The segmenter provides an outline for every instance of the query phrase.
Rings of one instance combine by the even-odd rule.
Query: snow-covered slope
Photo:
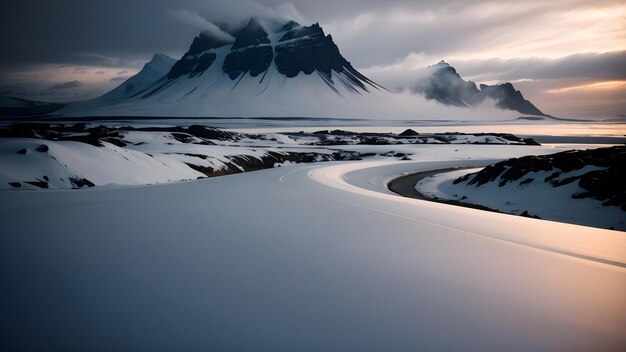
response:
[[[54,114],[70,114],[77,111],[83,112],[92,109],[98,110],[104,107],[116,104],[121,103],[143,92],[149,87],[168,73],[177,60],[163,54],[158,53],[153,55],[152,59],[147,63],[143,67],[137,74],[131,77],[114,89],[102,96],[86,101],[69,104]]]
[[[384,190],[383,179],[407,171],[467,165],[471,160],[453,162],[316,164],[290,167],[167,185],[102,190],[5,192],[0,196],[0,269],[3,279],[0,303],[0,340],[5,350],[94,350],[205,351],[209,350],[334,351],[495,351],[621,351],[625,345],[626,304],[625,233],[486,212],[400,197]],[[516,152],[518,147],[467,146],[486,156],[485,150]]]
[[[517,145],[519,152],[539,152],[543,150],[533,140],[523,139],[510,135],[418,134],[408,129],[403,135],[385,133],[377,134],[369,133],[361,134],[344,131],[320,131],[313,133],[275,133],[249,134],[233,133],[196,125],[187,127],[171,126],[150,127],[71,125],[23,124],[0,128],[0,189],[61,189],[99,186],[151,184],[216,176],[298,163],[334,160],[359,160],[363,158],[409,159],[421,150],[420,144],[474,144]]]
[[[155,82],[160,79],[168,73],[176,62],[176,60],[164,54],[156,53],[149,62],[145,64],[141,71],[127,80],[117,87],[100,98],[110,103],[117,103],[141,93]]]
[[[470,173],[466,170],[444,173],[421,180],[416,186],[417,191],[427,196],[484,206],[502,212],[586,225],[617,229],[626,232],[626,188],[623,181],[626,174],[626,149],[622,146],[588,150],[572,150],[550,155],[530,156],[504,161]]]

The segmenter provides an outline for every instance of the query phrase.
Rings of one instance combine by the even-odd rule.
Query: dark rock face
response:
[[[295,77],[301,72],[308,75],[316,71],[329,83],[334,83],[332,71],[345,74],[348,80],[346,87],[357,87],[368,92],[367,85],[377,87],[374,83],[354,69],[350,63],[341,55],[338,48],[330,35],[325,35],[321,27],[316,23],[309,27],[295,26],[291,23],[291,29],[279,40],[283,43],[276,46],[276,56],[275,61],[278,71],[288,77]]]
[[[199,54],[208,50],[218,48],[225,45],[230,44],[226,41],[220,40],[213,37],[206,33],[201,33],[199,36],[195,37],[187,53],[183,57],[191,56]]]
[[[280,38],[279,42],[284,42],[290,40],[302,38],[306,36],[313,37],[324,37],[323,31],[317,23],[310,26],[306,27],[301,26],[295,22],[291,21],[284,25],[282,29],[289,31]]]
[[[43,144],[41,145],[39,145],[35,150],[38,152],[47,152],[49,151],[49,147],[47,145]]]
[[[330,89],[338,93],[337,84],[341,85],[352,93],[361,94],[371,88],[384,89],[361,74],[342,56],[330,35],[325,35],[319,24],[304,27],[293,21],[286,22],[275,34],[281,35],[273,44],[267,31],[256,18],[251,18],[245,27],[235,34],[235,41],[230,48],[230,52],[226,52],[221,70],[233,81],[248,73],[253,77],[261,76],[261,82],[273,61],[279,73],[290,78],[296,77],[301,72],[307,75],[317,72]],[[176,62],[168,74],[143,95],[142,98],[147,98],[171,86],[170,81],[180,77],[194,78],[201,75],[217,61],[218,52],[211,50],[229,44],[212,38],[206,33],[195,38],[189,50],[180,60]],[[340,73],[340,78],[333,74]]]
[[[167,75],[168,79],[174,79],[184,75],[189,75],[190,77],[194,77],[206,71],[216,59],[217,55],[214,53],[206,51],[220,47],[228,44],[229,43],[215,38],[206,33],[201,33],[199,36],[195,37],[187,53],[178,61],[174,65]]]
[[[256,18],[252,18],[244,28],[237,34],[235,42],[232,47],[232,50],[236,50],[244,47],[251,46],[258,46],[262,44],[269,44],[270,40],[267,33]]]
[[[521,92],[515,89],[512,84],[507,82],[507,83],[491,86],[480,84],[481,93],[485,96],[494,99],[497,107],[503,109],[514,110],[524,114],[544,116],[546,115],[542,112],[529,101],[524,98]]]
[[[265,46],[252,47],[232,52],[226,56],[223,67],[223,71],[233,80],[240,76],[242,74],[249,72],[251,76],[255,77],[267,70],[271,63],[273,58],[273,51],[272,47],[268,45],[263,45]]]
[[[435,100],[446,105],[462,107],[471,107],[476,106],[488,97],[496,101],[496,106],[501,109],[517,111],[523,114],[547,116],[537,108],[529,101],[524,98],[520,91],[515,90],[511,83],[490,86],[481,84],[479,90],[474,82],[463,80],[454,68],[442,60],[432,67],[433,71],[427,79],[423,80],[412,87],[413,92],[422,94],[428,99]]]
[[[292,20],[289,21],[281,27],[280,32],[284,31],[288,31],[300,26],[300,24]]]
[[[412,129],[406,129],[406,130],[399,134],[399,136],[417,136],[420,134]]]
[[[480,186],[499,179],[499,187],[520,179],[530,172],[545,171],[554,171],[542,181],[555,187],[559,187],[576,182],[584,191],[572,195],[572,198],[592,198],[603,201],[603,205],[612,205],[617,206],[626,211],[626,151],[626,147],[622,146],[584,150],[573,150],[545,156],[530,156],[511,159],[488,166],[479,172],[465,175],[455,180],[454,184],[465,183],[469,185]],[[559,179],[563,174],[581,169],[586,166],[592,166],[601,167],[606,169],[592,171]],[[530,177],[523,180],[520,184],[527,184],[538,181]]]
[[[79,178],[77,177],[75,178],[73,177],[68,178],[74,187],[75,188],[80,188],[84,186],[90,187],[94,187],[96,185],[87,179],[83,178]]]
[[[206,53],[199,57],[187,57],[180,60],[174,65],[168,74],[168,78],[172,79],[177,78],[183,75],[189,75],[189,77],[194,77],[202,73],[208,69],[215,60],[217,56],[215,53],[209,53]]]
[[[247,25],[239,32],[233,45],[230,53],[226,56],[222,69],[233,80],[241,75],[250,72],[251,77],[256,77],[267,70],[273,59],[273,48],[269,45],[270,41],[267,33],[256,19],[252,18]]]

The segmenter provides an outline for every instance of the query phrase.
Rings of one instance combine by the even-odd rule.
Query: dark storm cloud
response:
[[[566,6],[573,7],[586,2],[581,0],[565,0],[557,4],[543,1],[532,0],[524,2],[523,6],[513,1],[510,6],[502,5],[507,10],[490,15],[483,15],[493,3],[485,0],[479,1],[392,0],[383,2],[376,0],[291,0],[232,0],[228,1],[206,0],[121,0],[99,1],[69,0],[25,0],[21,1],[4,1],[0,14],[0,66],[21,65],[32,63],[65,63],[109,67],[141,67],[141,62],[157,51],[177,56],[185,52],[194,36],[203,28],[215,24],[228,31],[233,31],[252,15],[287,19],[292,18],[306,23],[319,22],[332,34],[347,57],[360,67],[387,63],[413,52],[424,52],[445,57],[454,52],[461,52],[488,45],[494,37],[502,37],[508,29],[515,30],[517,25],[528,23]],[[598,5],[609,1],[599,0],[592,3]]]
[[[1,6],[0,17],[0,66],[14,66],[32,63],[69,63],[77,65],[110,66],[122,66],[124,62],[148,58],[155,52],[164,52],[170,54],[182,54],[200,30],[197,26],[183,23],[180,18],[195,12],[201,15],[196,20],[208,19],[225,27],[234,28],[241,25],[245,19],[257,13],[268,16],[280,14],[266,6],[252,1],[172,0],[95,1],[73,0],[25,0],[21,1],[4,1]]]
[[[73,81],[63,82],[55,84],[50,87],[50,90],[60,90],[74,88],[81,86],[82,84],[80,81],[76,80]]]

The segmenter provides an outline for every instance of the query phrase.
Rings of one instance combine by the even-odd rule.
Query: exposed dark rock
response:
[[[193,136],[190,135],[185,133],[177,133],[175,132],[170,135],[176,140],[182,143],[192,143],[194,140]]]
[[[523,185],[528,184],[534,181],[534,178],[527,178],[519,183],[521,184],[519,185]]]
[[[540,146],[541,144],[534,140],[535,139],[529,138],[524,138],[523,140],[524,144],[529,145],[531,145]]]
[[[494,181],[499,178],[499,185],[503,186],[507,183],[521,178],[530,172],[547,171],[552,173],[543,180],[554,187],[561,187],[576,182],[584,191],[572,195],[573,199],[592,198],[603,201],[603,205],[615,205],[626,211],[626,157],[626,146],[616,146],[614,147],[585,150],[568,151],[550,155],[515,158],[488,166],[479,172],[462,176],[453,181],[454,184],[465,183],[478,186]],[[578,175],[574,175],[559,179],[564,174],[581,169],[587,166],[594,166],[604,168],[600,170],[589,171]],[[533,181],[533,178],[527,178],[519,184],[527,184]]]
[[[77,123],[73,125],[65,128],[68,132],[75,132],[77,133],[85,131],[87,125],[85,124],[87,123]]]
[[[186,129],[188,133],[192,135],[200,138],[220,140],[231,140],[236,135],[233,133],[218,129],[199,125],[192,125]]]
[[[263,44],[269,44],[270,40],[267,33],[256,18],[251,18],[246,26],[237,34],[235,42],[232,47],[232,50],[250,46],[257,46]]]
[[[300,26],[300,24],[292,20],[289,21],[281,27],[280,32],[284,31],[288,31]]]
[[[520,215],[520,216],[532,218],[537,219],[542,219],[539,216],[535,215],[531,215],[527,212],[529,211],[525,211],[518,215]]]
[[[561,169],[563,173],[564,172],[569,172],[575,170],[582,169],[580,168],[584,167],[585,163],[582,159],[574,157],[571,157],[567,158],[558,158],[553,160],[553,165],[557,168]]]
[[[41,145],[40,145],[36,148],[34,149],[38,152],[47,152],[49,151],[49,147],[47,145],[43,144]]]
[[[15,188],[19,188],[21,187],[21,183],[19,182],[9,182],[8,184]]]
[[[272,47],[268,45],[263,45],[265,46],[252,47],[229,53],[224,60],[223,71],[233,80],[241,75],[249,72],[252,77],[256,77],[267,70],[271,63],[273,58],[273,51]]]
[[[357,88],[368,92],[368,86],[378,88],[380,87],[357,71],[340,53],[331,36],[325,35],[321,27],[317,23],[307,27],[294,27],[279,40],[284,43],[276,46],[276,53],[275,62],[279,72],[288,77],[295,77],[301,72],[308,75],[317,71],[330,87],[334,90],[333,72],[343,73],[348,82],[344,85],[354,92],[358,92]]]
[[[27,154],[28,150],[27,152],[27,149],[23,148],[19,150],[18,149],[17,154]]]
[[[406,129],[406,130],[399,134],[399,136],[405,137],[412,136],[417,136],[420,134],[412,129]]]
[[[555,171],[557,172],[552,173],[550,176],[546,177],[544,181],[547,182],[549,182],[558,177],[561,175],[561,172]]]
[[[208,33],[201,33],[199,36],[195,37],[187,53],[178,61],[174,64],[167,75],[168,79],[174,79],[184,75],[189,75],[189,77],[194,77],[206,71],[212,64],[215,60],[217,56],[214,52],[206,52],[208,51],[225,45],[229,42],[216,38]]]
[[[168,74],[168,79],[174,79],[184,75],[188,75],[190,77],[194,77],[206,71],[210,67],[217,57],[216,53],[208,52],[198,57],[194,56],[190,56],[184,57],[180,60],[176,62]]]
[[[525,99],[520,91],[516,90],[511,83],[508,82],[503,84],[490,86],[482,84],[480,85],[481,93],[485,96],[494,99],[498,108],[517,111],[524,114],[546,116],[543,112],[542,112],[529,101]]]
[[[69,179],[71,184],[75,187],[73,188],[81,188],[84,186],[90,187],[94,187],[96,185],[93,183],[85,178],[81,178],[75,177],[77,178],[71,177]]]

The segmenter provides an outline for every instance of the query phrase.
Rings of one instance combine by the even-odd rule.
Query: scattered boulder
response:
[[[46,144],[42,144],[38,146],[35,150],[38,152],[47,152],[49,151],[49,147]]]
[[[96,185],[93,183],[86,178],[74,177],[70,177],[69,179],[74,188],[81,188],[84,186],[90,187],[94,187]]]

